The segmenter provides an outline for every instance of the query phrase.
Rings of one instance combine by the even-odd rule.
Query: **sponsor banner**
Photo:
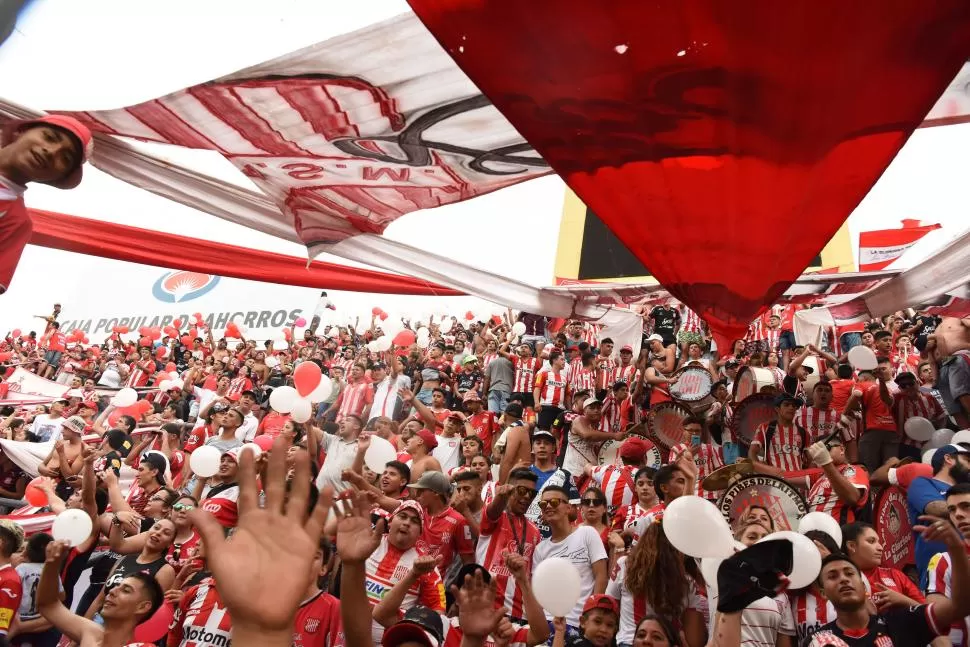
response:
[[[931,231],[942,228],[940,224],[920,225],[919,220],[907,219],[902,221],[902,228],[861,232],[859,236],[859,270],[863,272],[883,270]]]
[[[877,498],[874,513],[875,520],[874,528],[883,546],[883,566],[902,570],[905,566],[915,563],[914,543],[912,539],[912,528],[908,512],[906,492],[898,486],[891,486],[882,490]]]
[[[782,479],[765,475],[750,475],[737,480],[724,491],[717,503],[719,509],[729,523],[733,524],[750,506],[760,506],[766,508],[774,521],[775,531],[791,530],[797,527],[797,521],[808,512],[804,498],[795,488]]]

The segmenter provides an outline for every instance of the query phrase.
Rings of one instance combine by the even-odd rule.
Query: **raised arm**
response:
[[[46,558],[37,589],[37,601],[38,609],[43,616],[61,632],[76,642],[81,642],[84,637],[89,635],[100,636],[104,632],[97,624],[73,613],[63,605],[59,596],[59,577],[61,565],[64,557],[70,548],[67,542],[61,541],[53,541],[48,544],[46,551]]]

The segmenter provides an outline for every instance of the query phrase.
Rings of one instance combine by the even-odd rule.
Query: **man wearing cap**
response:
[[[782,380],[782,390],[792,396],[803,396],[804,392],[804,388],[803,384],[810,374],[814,373],[814,368],[804,364],[805,360],[810,356],[814,354],[815,349],[811,344],[803,349],[799,355],[792,359],[788,366],[786,374]]]
[[[804,405],[804,401],[785,392],[775,397],[776,420],[758,426],[750,445],[749,454],[755,470],[760,473],[781,477],[786,472],[791,472],[803,469],[803,453],[810,443],[806,430],[798,424],[795,418],[797,410]]]
[[[851,394],[846,406],[847,411],[852,410],[861,405],[863,431],[858,441],[858,459],[871,474],[890,458],[898,455],[900,444],[900,434],[892,411],[893,399],[888,387],[888,382],[892,379],[891,366],[889,358],[879,358],[877,368],[872,371],[860,371],[856,388]]]
[[[921,417],[931,421],[936,428],[943,428],[947,421],[946,414],[936,398],[929,393],[922,392],[919,387],[916,375],[909,372],[901,372],[894,380],[900,391],[893,396],[892,410],[901,438],[900,457],[910,457],[916,460],[921,458],[923,443],[914,440],[904,433],[906,421],[910,418]]]
[[[39,442],[55,441],[59,439],[61,435],[61,424],[63,420],[63,413],[68,400],[60,399],[50,403],[49,413],[39,415],[35,417],[31,426],[31,432],[38,437]]]
[[[611,431],[606,432],[598,430],[602,416],[602,402],[593,396],[583,402],[583,414],[577,418],[571,423],[567,438],[568,445],[566,449],[563,461],[563,467],[571,473],[582,474],[586,464],[598,464],[598,455],[600,446],[604,441],[611,440],[622,441],[626,435],[624,431],[615,432]]]
[[[388,520],[388,533],[382,537],[377,548],[366,560],[365,564],[367,597],[373,609],[399,581],[411,578],[411,572],[417,570],[416,563],[425,553],[418,548],[417,544],[422,535],[425,519],[423,508],[417,501],[409,500],[401,503]],[[431,568],[412,579],[400,607],[404,612],[420,604],[436,612],[443,613],[445,609],[444,586],[437,568]],[[384,628],[375,619],[372,623],[372,637],[376,644],[380,644]]]
[[[405,441],[404,449],[411,457],[410,469],[412,479],[418,479],[426,471],[444,471],[440,462],[434,454],[439,444],[439,438],[432,430],[436,425],[436,419],[430,409],[425,405],[409,389],[401,389],[399,392],[406,406],[414,406],[419,417],[418,423],[423,421],[424,425]],[[460,457],[460,438],[456,442]]]
[[[953,485],[970,482],[970,444],[960,443],[946,445],[936,450],[932,457],[931,464],[934,473],[932,477],[918,477],[914,479],[907,490],[908,509],[911,523],[915,525],[922,523],[919,518],[922,514],[947,519],[946,492]],[[945,552],[946,548],[937,542],[930,542],[914,531],[916,565],[921,577],[921,588],[925,588],[927,566],[934,553]]]
[[[64,189],[72,189],[81,182],[82,168],[91,151],[92,137],[88,128],[72,117],[61,115],[49,115],[33,120],[9,122],[0,133],[0,295],[9,287],[24,247],[31,237],[32,225],[23,197],[28,183],[38,182]]]
[[[436,558],[440,557],[441,572],[447,574],[457,564],[467,564],[474,561],[475,549],[471,530],[464,516],[449,505],[452,489],[451,480],[440,471],[425,471],[416,483],[411,483],[408,487],[414,491],[414,499],[419,502],[424,510],[423,534],[416,545],[421,552]]]
[[[477,356],[473,355],[467,355],[462,361],[460,370],[455,377],[455,385],[457,394],[459,398],[463,398],[465,394],[471,391],[476,391],[481,388],[483,377],[482,373],[479,369]]]
[[[557,466],[556,461],[556,439],[550,430],[535,429],[532,434],[531,442],[533,461],[529,468],[537,477],[536,487],[539,494],[533,501],[526,513],[526,517],[536,525],[540,532],[541,536],[545,538],[550,536],[551,530],[544,520],[539,504],[539,498],[546,487],[558,487],[568,492],[570,500],[578,500],[580,495],[575,483],[574,476],[568,471]]]
[[[463,403],[467,416],[465,422],[465,435],[476,435],[481,438],[484,446],[483,453],[487,456],[491,456],[494,437],[498,430],[498,422],[495,413],[485,409],[481,398],[476,390],[470,390],[463,396]]]

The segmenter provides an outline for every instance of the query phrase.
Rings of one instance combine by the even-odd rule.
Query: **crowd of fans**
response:
[[[788,307],[768,312],[728,353],[713,353],[705,327],[688,309],[668,304],[644,309],[644,346],[637,355],[581,321],[559,322],[524,312],[482,322],[456,318],[408,324],[427,328],[412,345],[377,351],[382,321],[376,313],[369,329],[312,325],[283,348],[195,327],[195,336],[115,333],[99,346],[60,332],[57,306],[39,333],[8,334],[0,345],[5,378],[0,384],[0,431],[7,440],[52,444],[33,481],[8,455],[0,452],[0,495],[12,507],[35,487],[52,513],[83,509],[94,521],[90,538],[74,547],[6,521],[0,525],[0,627],[9,641],[23,645],[161,643],[220,647],[248,640],[264,645],[539,645],[651,646],[754,645],[966,645],[970,629],[970,572],[963,534],[970,531],[970,444],[943,444],[923,463],[923,444],[906,436],[907,419],[921,416],[939,429],[964,427],[970,395],[969,364],[961,349],[939,358],[945,330],[963,330],[963,322],[904,312],[833,340],[839,351],[795,344]],[[816,529],[807,533],[823,558],[820,576],[809,588],[787,591],[779,570],[750,557],[731,568],[767,568],[756,587],[739,593],[729,580],[714,581],[667,539],[662,518],[669,503],[688,494],[715,500],[722,492],[701,485],[713,471],[736,462],[729,446],[740,445],[754,473],[777,477],[803,490],[810,511],[827,512],[842,525],[841,540]],[[872,524],[873,487],[907,489],[917,559],[908,573],[882,566],[884,548]],[[649,433],[651,410],[678,398],[675,386],[687,367],[711,374],[710,405],[682,419],[682,442],[669,448]],[[333,386],[303,422],[271,409],[270,397],[304,361],[318,364]],[[581,592],[569,614],[555,618],[538,602],[529,577],[544,559],[566,558],[580,574]],[[733,423],[735,382],[749,368],[768,368],[773,379],[758,391],[773,396],[777,419],[747,433]],[[19,367],[64,384],[64,397],[48,403],[17,406],[4,381]],[[778,512],[752,504],[731,520],[738,551],[777,530]],[[204,445],[221,451],[220,471],[209,479],[193,474],[190,455]],[[861,344],[874,350],[878,368],[856,371],[841,352]],[[365,460],[375,437],[391,443],[398,455],[378,471]],[[137,389],[136,404],[118,408],[109,394],[122,387]]]

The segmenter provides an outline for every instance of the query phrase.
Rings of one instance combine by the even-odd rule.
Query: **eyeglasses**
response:
[[[590,507],[600,506],[605,504],[605,499],[594,498],[592,499],[583,499],[581,502],[582,505]]]
[[[527,498],[531,500],[537,495],[537,490],[523,486],[515,486],[515,493],[517,496]]]
[[[177,503],[172,506],[173,510],[178,511],[189,511],[194,509],[195,507],[194,505],[182,503]]]
[[[561,504],[565,503],[565,500],[560,498],[556,498],[548,500],[542,500],[538,503],[538,507],[543,511],[550,508],[554,509],[558,508]]]

